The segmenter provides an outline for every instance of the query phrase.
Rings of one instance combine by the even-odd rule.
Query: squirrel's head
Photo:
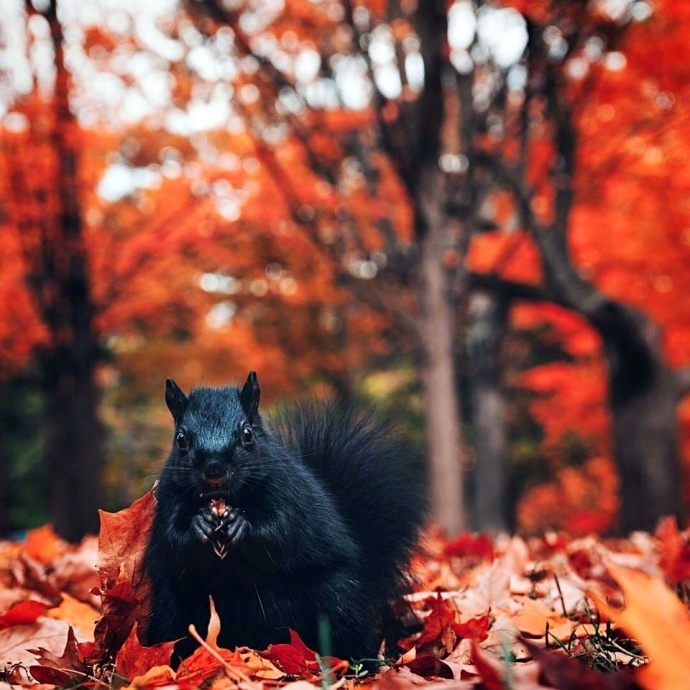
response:
[[[205,503],[214,498],[224,498],[231,505],[237,505],[251,488],[259,484],[265,475],[264,463],[260,461],[262,429],[259,411],[260,389],[256,373],[251,371],[243,387],[196,388],[187,396],[172,379],[167,379],[165,397],[167,405],[174,419],[175,430],[169,465],[172,480],[195,500]]]

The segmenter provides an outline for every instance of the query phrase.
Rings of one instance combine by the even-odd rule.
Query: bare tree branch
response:
[[[481,289],[498,294],[507,299],[554,303],[565,307],[569,306],[555,297],[539,286],[505,279],[494,273],[469,272],[468,277],[468,289]]]

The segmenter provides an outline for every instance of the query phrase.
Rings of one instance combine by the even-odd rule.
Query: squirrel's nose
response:
[[[221,483],[226,479],[226,470],[220,463],[212,462],[204,467],[204,479],[210,483],[216,484]]]

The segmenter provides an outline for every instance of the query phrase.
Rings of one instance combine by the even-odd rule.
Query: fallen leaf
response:
[[[544,637],[547,623],[550,629],[554,627],[570,625],[571,631],[575,624],[565,617],[561,616],[538,600],[527,599],[523,599],[523,608],[515,614],[511,616],[511,623],[522,633],[530,637]]]
[[[602,673],[587,668],[580,662],[561,652],[553,651],[547,651],[532,643],[525,642],[539,667],[539,679],[546,685],[563,690],[641,690],[631,673],[624,671]]]
[[[51,618],[67,621],[72,627],[80,632],[84,638],[93,641],[94,635],[95,622],[100,613],[90,605],[82,602],[63,592],[62,598],[62,602],[55,608],[48,611],[46,615]]]
[[[72,628],[69,626],[67,639],[62,654],[58,655],[49,649],[41,647],[29,650],[36,655],[38,663],[30,666],[29,671],[33,678],[40,683],[53,683],[57,685],[69,685],[80,684],[90,678],[90,670],[80,649],[79,644]]]
[[[46,613],[54,604],[48,604],[31,599],[27,599],[13,604],[6,613],[0,616],[0,630],[16,625],[30,624],[35,622],[38,618]]]
[[[399,642],[399,646],[403,649],[410,649],[414,646],[419,650],[432,646],[444,645],[443,638],[448,630],[452,631],[453,626],[457,624],[457,612],[452,603],[443,599],[440,593],[435,597],[428,598],[425,603],[430,612],[424,620],[424,626],[422,632],[416,637],[404,639]],[[452,647],[445,652],[453,651]]]
[[[458,613],[452,602],[442,597],[440,593],[435,597],[427,598],[426,604],[430,611],[429,615],[424,619],[424,627],[420,636],[403,639],[398,644],[403,649],[410,649],[415,646],[418,650],[425,650],[437,656],[442,653],[449,654],[455,647],[458,640],[465,638],[475,638],[481,641],[486,638],[489,625],[489,618],[487,614],[469,620],[463,623],[458,622]]]
[[[257,652],[246,648],[236,649],[232,651],[218,647],[217,641],[221,630],[221,623],[212,597],[209,597],[210,617],[206,639],[190,656],[181,662],[176,677],[176,684],[182,690],[192,690],[202,685],[211,685],[215,688],[226,680],[235,683],[239,681],[246,683],[252,679],[265,680],[275,680],[285,678],[285,673],[277,668],[267,659],[262,658]],[[191,634],[197,634],[194,629]]]
[[[176,675],[176,683],[181,690],[194,690],[202,685],[206,686],[220,674],[225,674],[228,667],[235,670],[236,675],[245,679],[247,675],[244,670],[244,664],[240,653],[236,651],[231,651],[224,649],[218,649],[210,651],[204,647],[199,647],[187,658],[181,662]]]
[[[113,658],[129,635],[140,614],[139,602],[131,585],[127,582],[122,582],[103,593],[103,604],[100,618],[97,620],[94,631],[94,639],[95,643],[90,662],[96,664]]]
[[[482,682],[482,687],[486,690],[504,690],[506,686],[504,682],[501,664],[495,659],[482,652],[476,642],[473,642],[473,647],[472,660],[477,670]]]
[[[454,676],[453,671],[449,665],[445,663],[437,657],[430,654],[423,654],[404,664],[414,673],[425,678],[435,677],[452,679]]]
[[[453,678],[457,680],[463,680],[471,676],[476,676],[477,672],[476,668],[472,662],[472,654],[473,640],[469,639],[462,639],[450,655],[443,660],[451,669],[453,673]]]
[[[498,615],[492,625],[485,640],[479,642],[479,646],[484,650],[488,650],[492,652],[497,656],[505,654],[507,650],[513,651],[518,656],[523,657],[523,651],[519,642],[520,637],[519,632],[512,622],[512,619],[506,615]]]
[[[240,655],[245,668],[249,676],[262,680],[277,680],[285,677],[285,673],[279,669],[270,661],[262,656],[257,652],[248,648],[241,648],[237,650]]]
[[[480,560],[484,560],[493,561],[494,555],[494,547],[492,539],[485,533],[474,535],[466,533],[459,536],[445,545],[444,549],[446,556],[459,557],[474,557]]]
[[[68,549],[68,544],[57,536],[51,524],[47,524],[38,528],[30,530],[27,535],[23,545],[23,551],[32,558],[42,563],[49,563],[55,560],[65,553]]]
[[[27,665],[35,663],[35,655],[27,650],[39,646],[60,655],[64,649],[67,641],[69,625],[65,622],[44,618],[30,624],[16,625],[0,631],[0,658],[4,664],[22,664]]]
[[[323,668],[338,669],[338,673],[344,673],[348,666],[347,662],[333,657],[321,657],[317,660],[316,653],[308,648],[302,641],[295,630],[290,630],[290,643],[270,645],[266,650],[259,653],[289,675],[306,678],[323,675]]]
[[[460,639],[472,639],[481,642],[487,638],[490,622],[489,613],[476,617],[457,624],[454,629]]]
[[[130,507],[115,513],[99,511],[101,522],[98,563],[101,585],[100,593],[102,598],[101,615],[95,626],[95,645],[91,662],[96,663],[113,658],[130,633],[134,624],[138,621],[140,630],[145,630],[150,594],[150,584],[145,573],[143,561],[155,510],[155,498],[153,490],[136,500]]]
[[[149,669],[143,674],[132,679],[131,684],[127,686],[127,690],[138,690],[144,688],[174,686],[176,678],[176,673],[168,666],[156,666]]]
[[[638,571],[621,568],[612,564],[607,565],[609,572],[622,589],[627,603],[622,611],[615,610],[595,593],[591,593],[599,609],[603,609],[610,618],[638,641],[650,660],[649,664],[638,669],[635,676],[641,686],[650,690],[675,690],[686,686],[690,675],[690,620],[686,609],[675,594],[660,579],[651,577]]]
[[[62,593],[67,593],[80,601],[96,606],[100,605],[100,600],[90,592],[99,585],[100,580],[96,566],[98,559],[98,538],[94,536],[86,536],[78,546],[71,548],[65,553],[52,563],[52,571],[47,577],[55,589]]]
[[[502,566],[499,562],[495,561],[492,566],[477,576],[474,586],[470,589],[462,604],[457,599],[453,599],[458,603],[459,609],[463,615],[476,615],[495,608],[502,608],[509,610],[519,608],[516,603],[510,595],[509,588],[512,574]]]
[[[167,642],[149,647],[144,647],[140,642],[138,636],[138,627],[136,623],[117,654],[115,662],[115,668],[118,675],[128,679],[132,679],[145,675],[151,667],[163,667],[169,665],[175,642]]]

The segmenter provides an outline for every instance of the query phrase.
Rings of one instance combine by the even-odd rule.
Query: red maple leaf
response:
[[[410,649],[415,647],[419,650],[424,650],[440,655],[451,652],[459,640],[465,638],[471,638],[481,642],[488,636],[489,620],[488,613],[460,624],[457,612],[451,601],[445,600],[439,592],[435,598],[429,597],[426,602],[431,611],[424,621],[424,627],[420,636],[402,640],[398,644],[404,649]]]
[[[290,643],[270,645],[266,650],[259,654],[273,663],[289,675],[304,678],[312,678],[323,674],[325,669],[336,670],[341,673],[348,669],[347,662],[334,657],[326,656],[317,658],[316,653],[308,648],[294,630],[290,629]]]
[[[34,622],[48,610],[55,607],[55,604],[48,604],[31,599],[27,599],[22,601],[14,603],[5,614],[0,615],[0,630],[10,627],[14,625],[29,624]]]
[[[166,642],[148,647],[144,647],[140,642],[138,636],[138,625],[135,624],[116,656],[115,665],[116,671],[120,676],[130,679],[143,675],[153,667],[169,665],[175,642]]]

